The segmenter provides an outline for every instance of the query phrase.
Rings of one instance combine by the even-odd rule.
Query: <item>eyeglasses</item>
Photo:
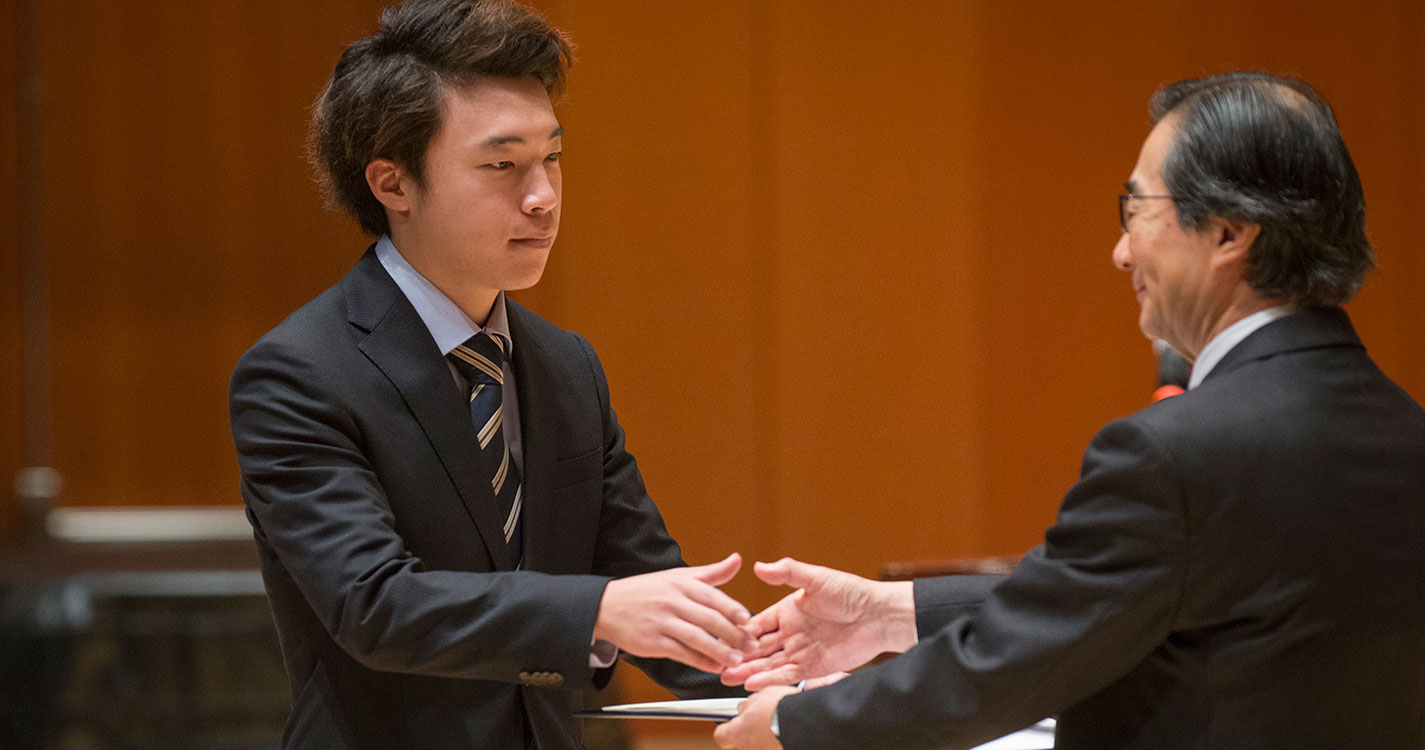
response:
[[[1130,200],[1155,199],[1170,199],[1174,197],[1170,195],[1137,195],[1131,194],[1120,194],[1118,197],[1118,212],[1122,231],[1127,233],[1127,224],[1126,203]]]

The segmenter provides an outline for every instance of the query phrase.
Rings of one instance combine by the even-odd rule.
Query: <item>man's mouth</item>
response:
[[[555,235],[553,234],[537,235],[515,238],[509,240],[513,243],[524,247],[533,248],[546,248],[552,245]]]

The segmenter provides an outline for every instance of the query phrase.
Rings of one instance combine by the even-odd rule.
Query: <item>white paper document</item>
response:
[[[738,707],[745,698],[704,699],[661,701],[613,705],[597,710],[578,712],[577,716],[588,718],[648,718],[685,720],[726,721],[736,716]],[[1025,729],[978,746],[974,750],[1051,750],[1054,742],[1055,723],[1054,719],[1046,719]]]
[[[738,707],[745,699],[740,697],[725,698],[660,701],[612,705],[599,710],[581,712],[575,715],[583,717],[614,718],[651,718],[726,721],[736,716]]]

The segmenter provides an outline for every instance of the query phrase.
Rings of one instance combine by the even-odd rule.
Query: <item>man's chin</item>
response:
[[[527,289],[533,287],[541,280],[543,272],[543,267],[537,272],[514,279],[509,282],[503,287],[505,291],[515,291]]]
[[[1155,340],[1163,338],[1161,334],[1157,329],[1153,322],[1145,317],[1140,317],[1139,325],[1140,332],[1147,338],[1151,340]]]

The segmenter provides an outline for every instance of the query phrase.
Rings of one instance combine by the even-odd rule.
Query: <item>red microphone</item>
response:
[[[1161,340],[1154,340],[1153,349],[1158,361],[1158,385],[1152,395],[1150,403],[1155,403],[1164,399],[1184,393],[1190,376],[1191,364]]]
[[[1180,386],[1172,384],[1166,384],[1159,387],[1153,392],[1150,403],[1155,403],[1164,399],[1182,394],[1186,391]]]

